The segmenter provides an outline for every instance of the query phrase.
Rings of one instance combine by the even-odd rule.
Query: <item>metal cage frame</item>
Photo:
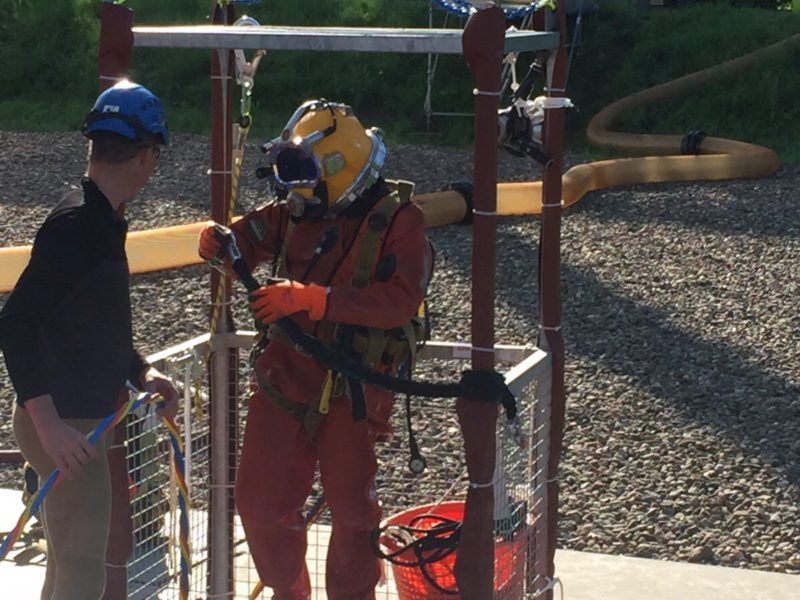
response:
[[[476,12],[463,31],[422,29],[261,27],[234,28],[234,3],[213,2],[214,26],[133,27],[132,11],[120,5],[103,2],[99,56],[100,85],[103,89],[127,74],[133,46],[201,48],[211,50],[212,107],[211,170],[212,219],[227,223],[231,216],[228,200],[236,193],[233,178],[233,81],[235,49],[252,49],[465,54],[475,77],[475,139],[472,344],[451,344],[442,352],[450,358],[471,359],[473,369],[491,370],[505,350],[494,345],[494,241],[496,194],[496,119],[502,54],[536,49],[549,52],[547,95],[557,98],[564,94],[566,58],[564,36],[554,31],[503,31],[504,17],[495,4]],[[530,524],[543,544],[528,552],[526,571],[533,579],[525,584],[525,596],[552,598],[557,498],[556,471],[561,450],[564,404],[560,292],[560,256],[561,172],[563,161],[563,109],[555,106],[546,115],[543,143],[550,160],[544,167],[539,286],[541,315],[540,348],[535,350],[538,387],[531,397],[546,398],[535,430],[531,418],[531,430],[544,437],[538,443],[535,464],[536,493],[528,507],[539,509]],[[235,596],[237,538],[232,488],[235,475],[235,458],[239,442],[239,402],[242,392],[238,366],[241,338],[235,333],[229,310],[222,310],[213,332],[203,342],[213,350],[208,367],[209,412],[197,426],[188,414],[184,415],[190,446],[186,452],[191,465],[198,444],[191,445],[193,430],[208,440],[207,482],[200,486],[208,497],[207,553],[195,569],[206,571],[202,592],[207,599]],[[231,295],[230,284],[212,276],[212,292],[220,285],[223,292],[217,303],[228,306]],[[493,572],[491,548],[483,548],[475,558],[487,573]],[[528,378],[533,366],[521,359],[511,371]],[[558,31],[565,32],[564,11],[560,3],[555,15]],[[184,382],[185,394],[201,394],[199,382]],[[485,590],[494,583],[478,573],[476,582]],[[183,352],[195,352],[196,340],[182,345]],[[202,402],[186,402],[185,411],[198,410]],[[462,586],[464,597],[476,593]],[[497,458],[487,457],[492,470]],[[491,528],[490,521],[474,525]]]

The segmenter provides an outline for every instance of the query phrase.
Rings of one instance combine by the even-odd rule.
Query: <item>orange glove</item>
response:
[[[219,259],[223,258],[221,255],[221,242],[215,235],[215,231],[213,223],[204,227],[199,234],[198,243],[198,254],[205,260]]]
[[[256,319],[268,325],[285,316],[301,311],[307,311],[310,319],[319,320],[323,318],[327,307],[327,288],[316,284],[303,284],[297,281],[283,280],[276,283],[261,287],[249,295],[251,309]]]

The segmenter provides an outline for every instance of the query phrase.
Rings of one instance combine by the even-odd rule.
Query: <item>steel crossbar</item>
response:
[[[236,27],[217,25],[198,25],[194,26],[142,26],[133,28],[134,44],[139,47],[195,48],[210,49],[347,51],[360,52],[462,54],[462,31],[457,29],[363,28],[254,26]],[[551,49],[558,46],[559,34],[554,32],[508,30],[505,35],[504,53]]]

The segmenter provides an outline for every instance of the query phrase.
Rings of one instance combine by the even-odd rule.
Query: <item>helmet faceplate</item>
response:
[[[316,100],[302,104],[290,119],[279,138],[274,139],[263,146],[276,183],[286,191],[302,197],[311,205],[327,204],[326,211],[334,215],[342,211],[377,180],[384,163],[386,151],[379,129],[364,129],[348,105]]]

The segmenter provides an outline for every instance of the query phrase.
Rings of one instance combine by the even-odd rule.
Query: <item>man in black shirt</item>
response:
[[[92,446],[85,436],[118,407],[118,400],[127,380],[144,390],[160,393],[166,401],[156,412],[175,417],[178,395],[171,382],[146,363],[133,347],[128,265],[125,250],[127,227],[120,208],[141,190],[153,173],[162,146],[168,144],[168,131],[161,102],[147,88],[124,80],[102,93],[84,122],[83,133],[90,141],[88,168],[80,189],[70,192],[56,206],[37,233],[30,261],[0,313],[0,343],[17,397],[14,415],[14,433],[23,454],[42,479],[57,467],[65,479],[50,491],[43,505],[42,515],[48,544],[47,572],[42,597],[46,600],[98,600],[103,596],[106,580],[105,557],[111,518],[111,488],[107,453],[110,435]]]

